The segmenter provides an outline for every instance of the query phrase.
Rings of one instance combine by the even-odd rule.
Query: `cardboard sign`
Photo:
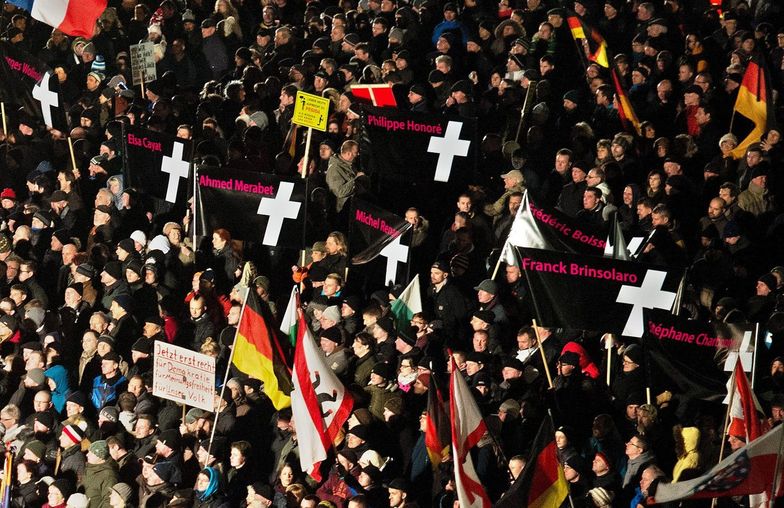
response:
[[[154,57],[154,43],[150,42],[146,42],[130,46],[130,51],[132,71],[133,86],[141,84],[142,82],[146,83],[157,80],[157,72]]]
[[[153,395],[180,403],[212,412],[214,408],[215,380],[215,358],[161,341],[155,341],[154,345],[153,368]]]
[[[330,100],[316,95],[298,91],[295,100],[295,107],[292,122],[298,125],[309,127],[322,131],[326,131],[329,111]]]

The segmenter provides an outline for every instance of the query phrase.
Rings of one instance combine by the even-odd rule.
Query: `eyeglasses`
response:
[[[642,447],[636,444],[631,441],[630,441],[625,444],[633,446],[639,449],[642,449]]]

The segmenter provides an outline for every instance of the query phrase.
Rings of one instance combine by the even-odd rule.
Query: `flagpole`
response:
[[[547,360],[540,337],[537,322],[535,318],[532,321],[539,348],[542,358],[545,372],[548,383],[549,388],[552,389],[553,387],[553,383]]]
[[[77,171],[77,167],[75,157],[75,153],[74,151],[72,138],[69,135],[67,138],[69,149],[71,161],[72,163],[73,171]],[[5,123],[5,115],[3,118]]]
[[[492,280],[494,280],[500,267],[501,262],[505,255],[507,248],[509,244],[508,237],[500,252],[493,271],[491,277]]]
[[[614,342],[613,334],[608,333],[603,336],[605,343],[605,349],[607,352],[606,380],[608,388],[611,384],[611,377],[612,355],[612,342]]]
[[[301,176],[304,180],[307,177],[309,158],[310,147],[312,135],[313,127],[308,127],[306,138],[306,142],[301,171]]]
[[[779,441],[779,446],[776,461],[776,465],[774,471],[774,475],[772,488],[771,495],[769,499],[772,507],[777,495],[780,485],[780,481],[782,461],[782,456],[784,453],[784,432],[782,432]]]
[[[237,338],[239,334],[240,326],[239,326],[242,321],[251,289],[249,287],[242,304],[241,312],[237,327],[235,332],[235,336],[231,346],[230,353],[227,364],[223,382],[221,388],[219,399],[222,400],[225,392],[227,381],[228,381],[235,349]],[[209,442],[208,448],[207,450],[209,456],[215,435],[218,420],[220,412],[218,407],[216,407],[215,416]]]
[[[725,437],[728,431],[730,417],[736,389],[736,371],[734,368],[731,378],[728,406],[725,416],[724,428],[722,434],[722,443],[720,449],[720,454],[718,460],[719,463],[723,460],[726,441]],[[715,506],[716,498],[714,498],[712,502],[712,506]]]
[[[755,326],[755,340],[754,349],[752,357],[751,385],[753,391],[754,386],[756,367],[756,361],[758,348],[759,330],[759,322],[757,322]]]
[[[0,102],[0,110],[2,114],[2,123],[3,131],[6,143],[7,145],[8,143],[7,119],[6,117],[5,104],[4,102]]]

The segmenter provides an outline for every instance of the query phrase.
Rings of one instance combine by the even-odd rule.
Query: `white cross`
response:
[[[41,109],[45,124],[50,127],[53,127],[52,114],[51,108],[59,108],[59,98],[57,93],[49,89],[50,79],[51,75],[49,71],[46,71],[40,82],[35,85],[32,90],[32,96],[41,103]]]
[[[275,198],[262,197],[258,207],[257,214],[269,216],[267,225],[262,243],[269,246],[277,246],[284,219],[297,219],[301,205],[300,202],[290,200],[294,187],[293,182],[281,182]]]
[[[395,238],[395,239],[382,249],[379,254],[387,258],[385,277],[385,283],[390,284],[388,283],[394,284],[396,280],[397,270],[397,263],[406,263],[408,260],[408,253],[409,247],[401,244],[402,233]]]
[[[171,157],[164,155],[161,166],[161,171],[169,174],[165,201],[172,203],[176,203],[180,179],[183,178],[187,179],[189,175],[189,163],[182,158],[184,144],[180,142],[175,142],[173,146]]]
[[[753,350],[750,350],[752,331],[749,330],[744,333],[741,343],[737,351],[733,351],[729,352],[724,366],[724,371],[729,372],[734,371],[737,361],[740,359],[744,372],[751,372],[753,363]]]
[[[617,303],[629,304],[633,306],[622,335],[639,338],[644,334],[644,327],[643,308],[670,310],[677,293],[660,290],[668,273],[656,270],[648,270],[640,287],[626,285],[622,286],[616,299]]]
[[[431,153],[438,153],[439,155],[435,172],[434,181],[447,182],[449,181],[454,156],[460,156],[464,157],[468,155],[470,145],[470,141],[466,140],[461,140],[459,136],[462,128],[463,122],[449,121],[445,133],[444,137],[431,136],[427,151]]]

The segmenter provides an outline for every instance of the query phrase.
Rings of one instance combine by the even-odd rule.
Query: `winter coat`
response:
[[[100,464],[95,464],[87,463],[85,471],[85,478],[87,481],[83,482],[84,492],[89,499],[89,503],[88,508],[109,508],[110,488],[119,482],[117,463],[113,459],[109,459]]]
[[[340,212],[350,197],[354,195],[355,191],[357,177],[351,162],[346,161],[336,154],[331,156],[326,175],[327,184],[330,191],[336,198],[336,211]]]
[[[756,217],[764,213],[773,211],[774,207],[773,196],[769,193],[768,189],[763,188],[751,182],[746,190],[740,193],[738,197],[738,204],[741,209],[750,213]]]
[[[681,432],[681,436],[683,440],[684,450],[685,455],[680,456],[674,467],[672,476],[673,482],[676,482],[684,471],[690,469],[697,469],[700,464],[699,446],[700,436],[700,432],[698,428],[694,427],[684,427]]]

